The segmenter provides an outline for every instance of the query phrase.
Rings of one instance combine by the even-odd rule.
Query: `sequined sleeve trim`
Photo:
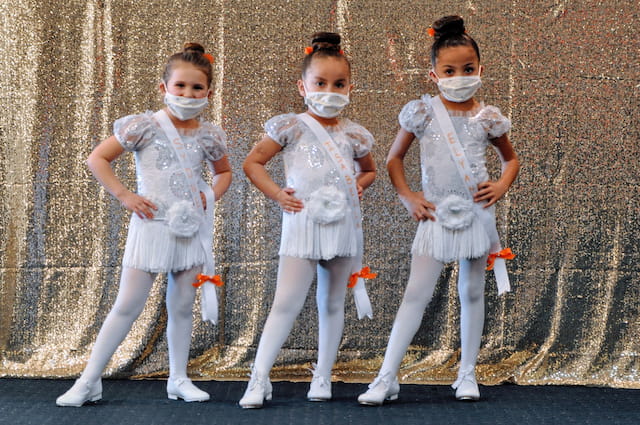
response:
[[[135,151],[141,149],[146,141],[150,140],[155,133],[155,128],[149,112],[144,114],[130,115],[116,120],[113,125],[114,135],[123,148],[128,151]]]
[[[479,123],[487,133],[489,138],[497,138],[507,133],[511,128],[511,121],[502,115],[500,109],[494,106],[486,106],[480,110],[478,114],[471,119],[472,122]]]
[[[374,142],[374,137],[366,128],[349,120],[345,120],[347,124],[344,131],[346,137],[352,144],[354,154],[354,158],[361,158],[367,155],[372,149]]]
[[[200,136],[198,140],[207,158],[212,161],[217,161],[227,155],[227,146],[226,148],[227,141],[226,134],[222,128],[209,122],[202,122],[201,127]]]
[[[433,112],[431,104],[431,96],[425,95],[420,99],[411,101],[404,106],[400,113],[398,118],[401,127],[408,132],[413,133],[416,137],[420,138],[424,132],[426,127],[432,119]]]
[[[265,123],[264,128],[267,135],[277,143],[284,147],[291,141],[299,138],[300,132],[300,122],[296,115],[292,113],[279,115],[270,119]]]

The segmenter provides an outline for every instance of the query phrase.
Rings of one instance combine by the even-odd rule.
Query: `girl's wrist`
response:
[[[130,194],[130,191],[124,187],[113,192],[113,196],[117,199],[121,201],[122,201],[124,197],[126,197],[129,192]]]
[[[396,189],[397,191],[398,196],[402,198],[405,198],[409,196],[413,193],[409,188],[405,188],[407,189]]]
[[[279,194],[283,189],[279,187],[278,187],[271,193],[273,194],[268,197],[270,198],[277,201],[278,200],[278,196]]]

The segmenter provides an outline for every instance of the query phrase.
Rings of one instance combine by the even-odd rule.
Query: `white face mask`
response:
[[[305,86],[305,103],[314,114],[323,118],[336,118],[340,113],[350,102],[349,95],[330,92],[308,92]]]
[[[439,78],[437,84],[440,91],[444,98],[452,102],[460,103],[471,99],[482,85],[480,75],[472,76],[458,76],[446,78],[441,78],[433,71],[434,75]]]
[[[164,99],[164,102],[168,107],[171,113],[180,120],[185,121],[197,117],[208,105],[208,97],[200,98],[191,98],[180,96],[175,96],[166,91]]]

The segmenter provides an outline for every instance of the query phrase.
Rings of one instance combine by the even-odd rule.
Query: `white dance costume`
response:
[[[463,379],[472,378],[475,386],[474,370],[479,350],[484,320],[484,293],[486,260],[491,240],[491,225],[495,226],[494,207],[483,209],[481,203],[474,203],[454,163],[447,143],[434,116],[431,96],[425,95],[421,99],[408,102],[399,115],[399,122],[403,129],[414,134],[420,142],[420,155],[424,198],[436,205],[435,220],[424,220],[419,223],[413,244],[410,276],[401,305],[396,316],[379,375],[368,392],[360,396],[359,401],[364,404],[381,404],[383,399],[397,396],[397,384],[392,383],[399,370],[402,359],[413,337],[419,328],[424,311],[432,296],[444,263],[456,260],[460,260],[458,287],[461,306],[461,356],[459,373],[454,388],[458,387]],[[470,165],[476,182],[482,182],[490,180],[485,163],[485,155],[490,139],[500,137],[510,130],[510,121],[495,107],[481,104],[478,109],[468,112],[448,111]],[[488,221],[486,214],[491,214]]]
[[[474,203],[465,187],[452,158],[439,126],[434,117],[430,96],[426,95],[422,99],[409,102],[402,110],[399,116],[400,125],[405,130],[414,134],[420,142],[420,153],[422,176],[422,187],[425,199],[436,205],[436,221],[426,220],[420,222],[412,248],[412,253],[416,255],[428,255],[440,261],[447,262],[459,259],[472,259],[481,257],[488,253],[490,238],[485,224],[479,219],[479,215],[489,211],[493,217],[494,208],[484,209],[482,203]],[[448,111],[463,148],[476,182],[483,182],[489,180],[485,155],[490,139],[500,137],[510,130],[510,121],[502,115],[496,107],[481,104],[478,109],[468,112]]]
[[[124,117],[114,122],[114,134],[125,150],[134,152],[136,163],[137,184],[138,194],[152,201],[158,208],[152,220],[139,218],[136,214],[132,214],[123,261],[123,266],[152,272],[162,272],[186,270],[204,263],[206,256],[211,253],[205,253],[197,237],[179,237],[172,232],[167,224],[167,214],[172,205],[180,201],[192,201],[185,174],[172,146],[151,113]],[[216,161],[226,155],[226,136],[221,128],[203,120],[199,128],[191,130],[177,129],[186,148],[188,164],[197,176],[201,176],[203,160]],[[206,222],[212,221],[214,200],[211,188],[202,178],[198,178],[198,189],[207,196]],[[200,231],[207,231],[206,226],[201,226]],[[214,236],[210,232],[209,239]]]
[[[185,174],[168,139],[151,112],[123,117],[114,123],[114,135],[124,149],[135,153],[138,194],[150,200],[158,207],[153,219],[141,219],[134,213],[131,218],[123,261],[123,267],[117,299],[101,328],[84,371],[71,389],[57,400],[58,405],[79,406],[85,399],[96,400],[101,397],[100,377],[111,357],[130,330],[143,308],[157,273],[168,272],[166,299],[168,317],[167,332],[170,366],[170,378],[167,386],[169,398],[181,397],[188,401],[203,401],[209,399],[208,395],[191,384],[187,377],[187,366],[191,337],[193,304],[197,290],[192,286],[211,252],[205,252],[200,233],[208,231],[209,240],[214,236],[211,230],[215,197],[212,190],[201,177],[198,181],[198,188],[206,197],[205,221],[200,224],[195,234],[189,237],[175,236],[176,229],[170,230],[167,219],[171,206],[181,201],[192,201]],[[188,164],[200,177],[202,160],[216,161],[226,155],[226,137],[223,129],[202,120],[198,129],[179,131],[186,150]],[[83,397],[84,388],[99,388],[100,396]]]
[[[304,203],[305,207],[300,213],[283,215],[280,255],[311,259],[326,260],[340,256],[354,256],[357,252],[357,230],[346,199],[347,195],[342,193],[340,181],[342,176],[312,132],[295,114],[284,114],[270,119],[265,125],[267,135],[283,147],[286,182],[286,186],[295,189],[294,196]],[[360,158],[369,153],[373,144],[373,137],[365,128],[347,119],[340,119],[338,125],[325,127],[350,167],[354,168],[354,159]]]
[[[347,284],[351,275],[355,256],[358,252],[358,233],[362,231],[356,225],[341,184],[341,175],[311,130],[294,114],[284,114],[270,119],[265,125],[267,135],[282,147],[286,179],[286,186],[295,189],[294,196],[302,200],[304,207],[299,213],[283,213],[280,258],[275,298],[261,337],[254,365],[253,379],[268,380],[268,374],[299,313],[302,309],[316,269],[318,278],[317,299],[319,322],[318,361],[313,380],[320,379],[324,386],[329,386],[331,370],[336,358],[344,323],[344,306]],[[355,159],[363,157],[370,152],[374,141],[372,135],[363,127],[347,119],[340,118],[336,125],[325,127],[351,169],[355,169]],[[251,382],[241,404],[244,408],[252,387]],[[262,394],[258,395],[255,408],[262,405]],[[322,396],[318,399],[330,399],[330,388],[327,396]],[[312,399],[313,385],[308,396]]]

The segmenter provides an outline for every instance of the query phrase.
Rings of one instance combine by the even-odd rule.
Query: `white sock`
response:
[[[115,303],[105,320],[101,328],[94,345],[88,362],[81,376],[85,380],[91,382],[97,381],[117,348],[127,335],[135,321],[143,309],[156,275],[141,270],[124,267],[122,271],[120,285]]]

